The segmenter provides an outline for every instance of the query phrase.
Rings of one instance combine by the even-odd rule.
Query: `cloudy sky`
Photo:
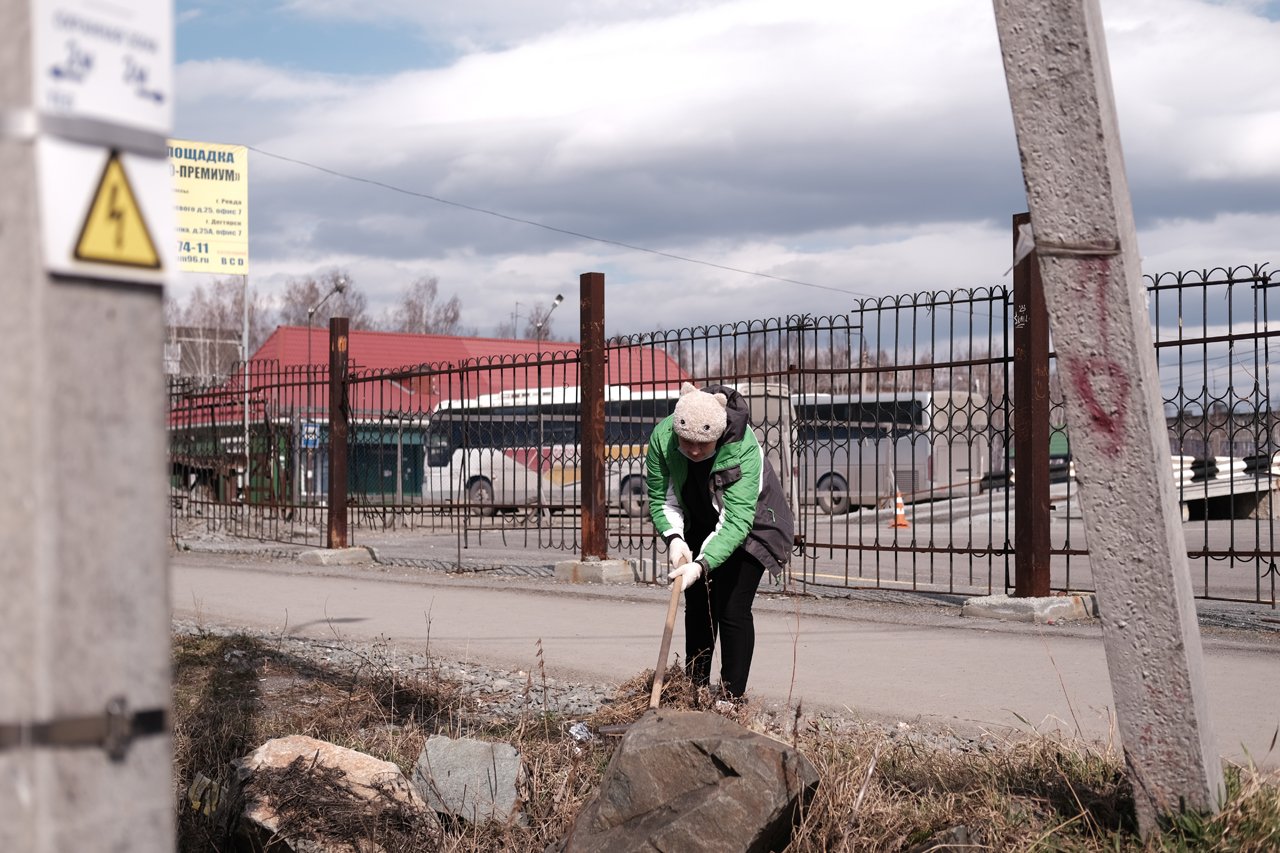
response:
[[[576,337],[579,273],[604,271],[609,335],[797,313],[840,314],[860,297],[1008,283],[1010,215],[1026,206],[990,0],[468,0],[177,0],[176,137],[249,145],[252,286],[277,295],[289,278],[346,267],[379,313],[415,277],[438,276],[442,295],[461,297],[464,323],[491,334],[496,324],[564,292],[567,300],[552,320],[559,336]],[[1145,272],[1280,261],[1280,0],[1102,0],[1110,57]],[[200,279],[183,274],[172,289],[181,299]]]

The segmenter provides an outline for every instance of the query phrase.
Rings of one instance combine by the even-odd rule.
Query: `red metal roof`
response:
[[[576,342],[523,340],[498,338],[430,335],[360,330],[353,330],[349,332],[349,361],[353,369],[385,370],[429,363],[460,363],[469,359],[498,356],[532,355],[579,350]],[[306,365],[309,351],[312,364],[327,364],[329,329],[286,326],[279,326],[253,356],[254,360],[264,359],[277,361],[283,367]]]
[[[350,386],[348,400],[353,415],[360,418],[395,412],[429,414],[442,399],[471,399],[505,391],[578,386],[578,343],[572,342],[413,334],[355,330],[348,333],[348,368],[354,378],[373,377],[382,371],[402,374],[375,381],[356,381]],[[251,409],[278,414],[295,410],[307,419],[324,419],[328,409],[328,392],[318,370],[310,390],[303,379],[308,359],[319,369],[328,364],[329,329],[279,326],[250,359]],[[605,384],[628,386],[633,392],[676,389],[687,376],[663,349],[649,346],[610,348]],[[243,376],[237,373],[218,389],[211,389],[205,394],[220,397],[221,418],[238,418]]]

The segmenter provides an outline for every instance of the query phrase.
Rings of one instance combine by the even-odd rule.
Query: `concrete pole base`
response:
[[[573,583],[590,583],[633,584],[640,580],[637,571],[629,561],[617,559],[588,559],[584,560],[567,560],[556,562],[554,569],[555,580]]]
[[[988,618],[1044,624],[1052,624],[1057,622],[1087,620],[1097,616],[1096,598],[1091,594],[1083,594],[1059,596],[1017,598],[1002,594],[967,599],[961,607],[961,617]]]
[[[371,563],[375,561],[374,555],[371,549],[364,547],[350,547],[338,549],[319,549],[302,552],[297,557],[298,562],[310,565],[332,566],[337,565],[361,565]]]

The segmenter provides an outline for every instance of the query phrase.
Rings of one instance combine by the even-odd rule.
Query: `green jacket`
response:
[[[718,442],[709,480],[712,502],[719,519],[713,531],[708,535],[695,559],[703,564],[704,573],[715,570],[740,546],[776,577],[790,560],[794,527],[793,517],[777,476],[749,424],[747,401],[733,388],[713,384],[702,389],[710,393],[724,393],[728,399],[726,430]],[[647,448],[646,470],[651,518],[658,532],[666,542],[685,535],[685,510],[679,497],[688,475],[688,459],[680,452],[671,415],[655,426]]]

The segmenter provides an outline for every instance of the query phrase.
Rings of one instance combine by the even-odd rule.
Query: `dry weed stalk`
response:
[[[1280,849],[1280,790],[1276,775],[1251,766],[1228,768],[1228,802],[1213,818],[1181,816],[1161,835],[1146,843],[1135,835],[1130,792],[1117,749],[1047,736],[986,737],[977,742],[888,731],[880,724],[812,719],[798,706],[775,726],[817,767],[821,781],[814,799],[802,816],[786,853],[912,849],[955,827],[966,827],[972,849],[1112,851],[1215,850],[1265,851]],[[197,771],[222,782],[231,759],[245,755],[271,737],[303,733],[390,760],[409,772],[427,737],[440,731],[514,743],[528,772],[522,807],[528,825],[450,825],[431,843],[409,819],[378,822],[354,813],[339,813],[349,832],[366,832],[391,853],[426,849],[471,853],[478,851],[539,853],[563,835],[596,789],[617,739],[597,737],[578,744],[549,710],[541,643],[538,648],[543,691],[541,726],[523,712],[509,722],[482,715],[462,687],[443,677],[437,666],[416,673],[401,671],[378,649],[367,651],[354,671],[310,662],[252,637],[179,637],[174,646],[174,739],[179,803]],[[623,683],[588,721],[592,728],[633,722],[646,712],[654,673],[645,671]],[[229,850],[221,829],[185,806],[179,817],[179,850]],[[715,706],[710,692],[695,689],[679,665],[668,669],[661,703],[667,708],[702,711]],[[735,721],[763,731],[768,725],[750,704],[733,712]],[[321,789],[307,794],[307,808],[326,801]],[[532,704],[533,673],[524,685],[526,707]],[[291,789],[297,798],[304,794],[298,782]]]

